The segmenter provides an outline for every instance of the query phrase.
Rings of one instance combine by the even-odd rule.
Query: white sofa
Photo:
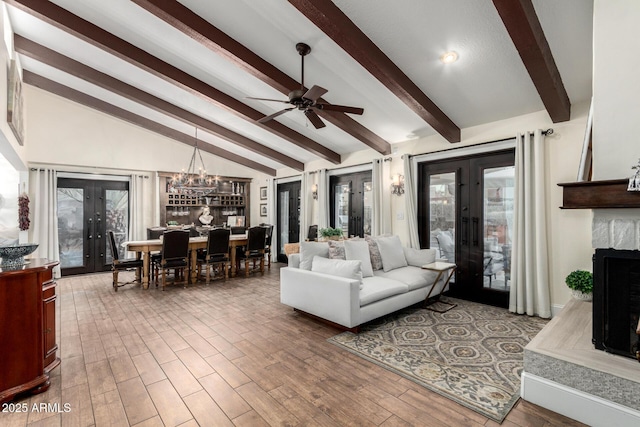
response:
[[[437,276],[436,272],[422,269],[421,266],[435,261],[436,249],[416,250],[402,247],[396,235],[382,238],[367,239],[370,250],[382,249],[379,253],[367,261],[361,252],[354,254],[347,249],[346,260],[328,259],[328,252],[322,245],[329,247],[329,243],[303,242],[299,254],[291,254],[287,267],[281,269],[281,302],[296,309],[349,329],[354,329],[369,321],[425,300],[431,289]],[[351,268],[360,261],[364,277],[357,274],[350,277],[342,270]],[[439,294],[444,281],[442,277],[430,296]],[[375,256],[379,256],[382,262],[376,263]],[[354,246],[345,241],[346,246]],[[367,263],[373,259],[373,263]]]

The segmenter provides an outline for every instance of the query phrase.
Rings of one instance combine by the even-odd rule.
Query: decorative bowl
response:
[[[38,248],[38,244],[28,243],[20,244],[6,246],[0,246],[0,259],[1,257],[0,267],[5,268],[10,268],[19,267],[25,264],[24,256],[31,254]]]

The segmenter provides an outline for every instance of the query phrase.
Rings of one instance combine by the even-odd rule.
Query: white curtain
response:
[[[278,228],[277,211],[276,209],[277,205],[277,181],[273,178],[267,178],[267,216],[266,223],[271,224],[274,226],[272,234],[272,239],[271,262],[277,262],[277,256],[278,250],[274,250],[275,248],[279,248],[280,243],[278,238],[279,234]]]
[[[313,205],[312,188],[311,190],[313,180],[310,172],[303,172],[301,176],[301,190],[300,223],[299,241],[302,242],[307,239],[309,226],[313,225],[312,222],[312,209]]]
[[[390,189],[387,183],[390,169],[385,160],[381,159],[375,159],[372,163],[372,182],[373,186],[372,215],[372,230],[371,235],[376,236],[391,232],[391,200],[389,200],[390,193]]]
[[[145,176],[141,175],[133,174],[130,176],[129,189],[129,213],[130,211],[129,225],[128,240],[142,240],[146,239],[145,213],[145,201],[150,204],[151,200],[150,195],[145,194]]]
[[[318,224],[318,229],[327,228],[330,223],[330,203],[329,196],[330,198],[329,177],[326,169],[317,170],[318,178]]]
[[[30,199],[33,204],[30,211],[33,212],[33,223],[31,235],[31,242],[39,244],[38,249],[34,252],[34,257],[47,258],[50,260],[60,261],[59,250],[57,215],[57,171],[53,169],[35,169],[30,171],[29,183],[30,191]],[[54,277],[60,278],[60,265],[54,269]]]
[[[511,274],[511,285],[509,311],[521,314],[536,315],[545,318],[551,317],[548,260],[546,204],[545,165],[545,138],[541,130],[536,130],[535,133],[518,134],[516,138],[515,186],[514,193],[514,229]]]
[[[405,216],[408,224],[409,238],[409,247],[414,248],[420,248],[420,245],[418,231],[417,206],[417,193],[414,187],[414,178],[410,155],[406,154],[402,156],[403,160],[404,172],[406,216]]]

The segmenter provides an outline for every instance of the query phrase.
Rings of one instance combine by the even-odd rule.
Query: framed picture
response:
[[[266,200],[267,198],[267,188],[266,186],[264,187],[260,187],[260,200]]]
[[[267,215],[267,204],[260,204],[260,216],[262,217],[266,217]]]
[[[15,60],[12,60],[11,63],[8,78],[7,115],[7,121],[17,140],[20,145],[24,145],[24,132],[23,109],[22,88],[22,84]]]

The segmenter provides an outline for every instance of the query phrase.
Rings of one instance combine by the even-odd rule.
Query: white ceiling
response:
[[[492,2],[488,0],[334,0],[336,4],[460,129],[545,109],[541,99]],[[364,107],[363,116],[348,115],[391,144],[436,133],[431,127],[288,2],[283,0],[180,0],[184,5],[294,79],[300,81],[300,58],[294,45],[302,40],[313,48],[305,60],[305,86],[319,85],[330,90],[323,98],[334,104]],[[58,5],[182,70],[267,115],[282,109],[284,104],[245,99],[249,96],[286,100],[282,94],[129,0],[52,0]],[[220,107],[8,4],[9,17],[15,33],[38,43],[300,161],[307,162],[317,159],[316,155]],[[535,8],[572,105],[591,99],[592,18],[593,2],[589,0],[533,0]],[[195,132],[192,126],[22,55],[22,68],[191,135]],[[277,117],[279,122],[340,154],[371,148],[325,120],[326,128],[316,130],[299,110]],[[275,169],[282,167],[279,163],[199,130],[198,138]],[[447,65],[440,62],[438,57],[447,50],[455,50],[461,57],[456,63]]]

